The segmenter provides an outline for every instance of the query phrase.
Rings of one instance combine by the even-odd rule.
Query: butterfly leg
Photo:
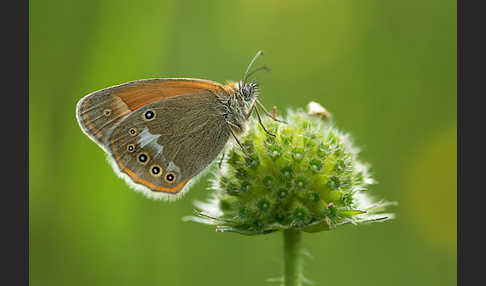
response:
[[[226,121],[226,122],[228,125],[230,131],[232,135],[242,150],[245,155],[246,155],[247,159],[250,159],[250,157],[246,149],[242,144],[234,133],[233,131],[233,127],[231,126],[237,127],[234,124],[229,121]]]
[[[266,110],[262,103],[261,104],[258,100],[254,101],[261,107],[265,114],[271,118],[275,121],[283,123],[288,123],[284,121],[277,118],[276,119],[276,115],[272,115],[271,113]]]
[[[259,121],[259,123],[262,127],[266,133],[274,137],[275,137],[275,135],[267,130],[265,126],[263,125],[260,114],[258,110],[259,109],[254,106],[256,105],[252,105],[252,106],[249,111],[246,115],[246,119],[248,119],[250,117],[254,110],[255,110],[256,113]]]
[[[252,114],[254,109],[256,109],[254,104],[253,106],[252,104],[252,106],[249,111],[246,115],[247,116],[245,116],[247,120]]]
[[[261,125],[265,132],[271,136],[276,137],[276,135],[268,131],[264,125],[261,119],[260,112],[259,114],[258,108],[255,108],[255,111],[257,115],[260,126]]]

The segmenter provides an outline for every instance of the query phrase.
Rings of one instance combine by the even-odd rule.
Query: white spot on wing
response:
[[[167,171],[173,171],[179,174],[181,173],[180,168],[176,165],[175,164],[173,161],[170,161],[167,168]]]
[[[153,148],[156,152],[156,156],[162,153],[163,147],[163,146],[158,143],[157,140],[161,135],[156,135],[152,134],[149,132],[147,127],[145,127],[141,133],[140,132],[138,143],[139,143],[141,148],[143,148],[148,145],[149,146]]]

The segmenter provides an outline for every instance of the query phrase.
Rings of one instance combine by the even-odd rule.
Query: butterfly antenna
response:
[[[265,70],[265,71],[269,72],[272,70],[266,66],[262,66],[258,68],[257,68],[249,73],[247,74],[247,78],[259,71],[261,70]]]
[[[243,87],[246,83],[247,77],[248,77],[248,73],[253,64],[257,58],[261,55],[263,55],[263,52],[260,50],[259,50],[251,61],[246,70],[242,81],[242,85]]]

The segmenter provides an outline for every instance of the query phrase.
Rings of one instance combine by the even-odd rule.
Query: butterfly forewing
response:
[[[186,94],[195,94],[201,92],[211,92],[217,95],[224,95],[226,90],[218,83],[206,80],[177,78],[170,79],[150,79],[134,81],[100,90],[90,94],[81,99],[78,103],[76,113],[79,124],[84,132],[94,141],[103,147],[106,145],[108,135],[116,124],[120,122],[126,116],[140,108],[152,103],[166,98],[175,97]]]

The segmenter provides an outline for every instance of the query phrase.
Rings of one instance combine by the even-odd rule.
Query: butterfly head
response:
[[[253,78],[252,82],[247,81],[249,77],[260,70],[264,70],[268,71],[270,70],[268,67],[264,66],[257,68],[250,72],[250,70],[256,60],[259,56],[263,55],[263,51],[258,51],[248,66],[244,74],[242,81],[238,85],[237,91],[246,102],[252,102],[256,98],[258,91],[258,86]]]
[[[246,102],[250,102],[254,100],[256,97],[256,95],[258,90],[258,86],[254,81],[250,83],[243,83],[245,82],[240,83],[237,91]]]

